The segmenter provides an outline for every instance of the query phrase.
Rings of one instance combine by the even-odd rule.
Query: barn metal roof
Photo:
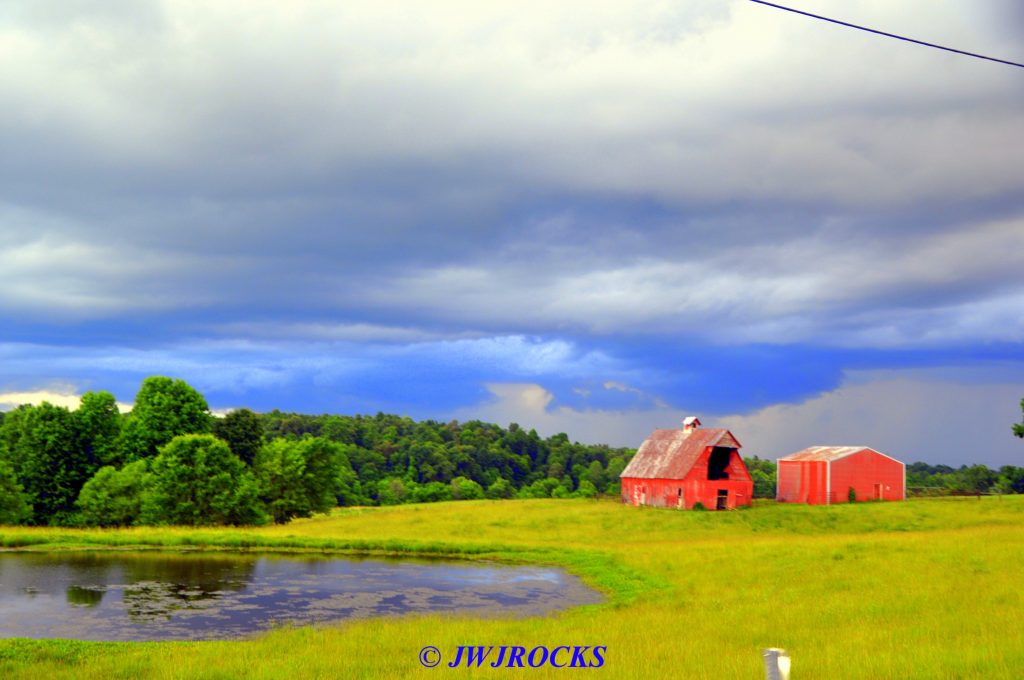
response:
[[[778,459],[781,461],[834,461],[861,451],[872,451],[887,458],[893,459],[889,456],[870,447],[864,446],[812,446],[800,451]]]
[[[727,429],[698,429],[688,433],[675,429],[659,429],[643,442],[635,455],[619,477],[628,478],[667,479],[681,479],[685,477],[708,446],[725,446],[731,448],[740,448],[740,444]]]

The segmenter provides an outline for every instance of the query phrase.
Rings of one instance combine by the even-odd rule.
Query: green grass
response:
[[[55,678],[416,677],[507,675],[513,670],[422,669],[417,661],[420,648],[433,644],[449,655],[461,644],[608,645],[606,666],[590,672],[605,677],[763,678],[759,649],[770,646],[785,646],[793,656],[794,678],[1019,678],[1024,667],[1024,608],[1018,586],[1024,555],[1024,497],[982,499],[944,499],[818,507],[766,504],[730,513],[699,513],[626,507],[612,501],[488,501],[340,510],[330,516],[247,530],[158,528],[94,531],[0,527],[0,545],[35,549],[138,548],[240,549],[452,556],[562,565],[607,594],[608,604],[582,607],[548,617],[519,619],[435,615],[372,619],[314,628],[284,628],[244,641],[189,643],[101,643],[0,640],[0,672],[9,677]],[[571,671],[548,668],[524,671],[532,677],[563,677]]]

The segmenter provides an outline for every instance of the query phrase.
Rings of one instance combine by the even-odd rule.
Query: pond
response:
[[[600,594],[582,584],[579,579],[559,569],[461,562],[361,559],[300,555],[282,556],[200,552],[0,553],[0,637],[63,638],[90,640],[195,640],[237,638],[283,624],[304,625],[372,616],[421,612],[459,612],[487,615],[501,614],[524,615],[542,614],[575,605],[601,602]]]

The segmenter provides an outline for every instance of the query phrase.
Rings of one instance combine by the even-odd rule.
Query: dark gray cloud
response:
[[[159,3],[5,3],[0,33],[5,49],[0,81],[0,313],[11,321],[56,324],[105,320],[112,334],[152,322],[151,334],[168,343],[198,337],[413,343],[528,334],[600,339],[645,336],[724,344],[770,343],[902,348],[1024,342],[1024,178],[1024,95],[1020,71],[822,24],[742,2],[615,2],[343,5],[314,1],[261,5],[170,1]],[[1010,46],[997,8],[966,2],[822,2],[806,8],[926,39],[984,51]]]

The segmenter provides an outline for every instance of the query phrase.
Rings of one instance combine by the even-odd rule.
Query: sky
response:
[[[938,51],[813,20],[743,0],[404,2],[137,0],[6,1],[0,14],[0,409],[44,399],[73,406],[85,390],[110,390],[127,410],[144,376],[167,375],[188,380],[218,413],[230,408],[348,414],[385,412],[444,421],[480,419],[594,443],[636,447],[655,428],[676,427],[686,414],[734,431],[746,454],[772,459],[811,445],[867,445],[906,461],[1024,465],[1024,441],[1013,437],[1024,383],[1024,69]],[[792,0],[802,9],[952,47],[1024,63],[1024,12],[1011,0]]]

